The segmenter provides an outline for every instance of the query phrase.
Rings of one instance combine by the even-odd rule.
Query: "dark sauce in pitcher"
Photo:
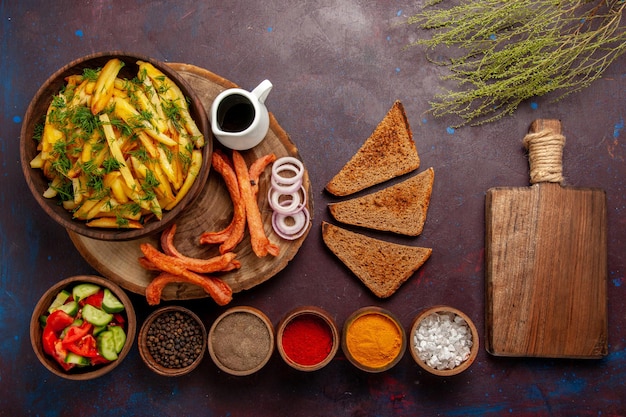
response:
[[[233,95],[226,97],[220,104],[217,111],[217,121],[222,131],[229,132],[241,132],[247,129],[252,123],[255,117],[255,109],[251,102],[244,96],[237,94],[233,94]]]

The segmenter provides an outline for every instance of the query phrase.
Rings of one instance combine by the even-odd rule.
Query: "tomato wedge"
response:
[[[85,321],[82,325],[78,326],[73,326],[69,327],[68,331],[62,341],[65,348],[68,348],[68,345],[74,344],[88,334],[89,334],[92,328],[92,324]]]
[[[104,296],[104,292],[103,290],[99,290],[98,292],[80,301],[80,305],[83,306],[86,304],[89,304],[97,308],[101,309],[102,307],[102,303]]]
[[[61,310],[55,310],[47,318],[45,327],[49,329],[54,332],[59,332],[61,331],[73,323],[74,318],[65,312]]]
[[[96,344],[96,339],[91,334],[87,334],[78,340],[73,343],[65,345],[65,342],[64,345],[67,350],[81,356],[89,358],[95,358],[99,355]]]

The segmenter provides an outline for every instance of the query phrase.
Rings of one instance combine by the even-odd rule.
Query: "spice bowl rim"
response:
[[[293,368],[300,371],[310,372],[318,370],[324,367],[330,363],[336,355],[340,344],[340,333],[335,321],[331,315],[325,310],[316,306],[303,306],[294,308],[287,313],[279,323],[276,333],[276,344],[279,354],[284,361],[286,363]],[[284,350],[282,342],[284,332],[287,326],[295,319],[303,316],[311,316],[322,319],[331,333],[332,339],[332,344],[331,349],[327,356],[321,361],[313,365],[303,365],[296,362],[290,358]]]
[[[175,305],[171,305],[158,308],[148,315],[141,327],[138,338],[138,350],[143,361],[146,366],[158,375],[170,377],[176,377],[188,374],[194,370],[203,360],[206,350],[206,346],[207,332],[204,324],[198,315],[186,307]],[[187,315],[193,319],[200,328],[202,335],[201,352],[191,365],[181,368],[168,368],[162,365],[158,364],[149,351],[146,339],[150,326],[161,314],[172,312],[180,312]]]
[[[371,373],[378,373],[386,371],[397,365],[403,357],[407,346],[407,337],[406,332],[400,321],[396,315],[390,311],[384,308],[376,306],[366,306],[358,309],[349,316],[344,323],[342,332],[341,343],[342,350],[349,362],[359,369]],[[401,344],[398,355],[390,362],[384,366],[377,368],[370,367],[361,363],[354,358],[347,347],[347,335],[349,327],[359,318],[368,314],[377,314],[385,316],[391,320],[396,326],[401,336]]]
[[[477,329],[474,323],[468,315],[462,311],[454,307],[446,305],[436,305],[423,309],[413,320],[410,329],[409,336],[412,337],[422,320],[426,317],[434,313],[442,312],[453,313],[463,318],[469,327],[472,338],[472,346],[470,350],[470,356],[458,366],[452,369],[440,370],[433,368],[420,359],[418,354],[413,345],[412,338],[407,347],[413,359],[421,368],[430,373],[437,376],[452,376],[460,374],[469,368],[475,360],[478,354],[480,342]]]
[[[40,298],[33,309],[30,322],[30,335],[31,345],[38,359],[44,367],[54,374],[62,378],[70,380],[88,380],[100,377],[114,370],[126,357],[132,348],[136,332],[136,316],[133,304],[128,296],[122,288],[108,279],[95,275],[76,275],[62,279],[46,290]],[[58,293],[63,290],[72,288],[81,283],[92,283],[108,289],[123,303],[126,320],[126,341],[116,360],[96,367],[87,367],[78,371],[72,372],[65,371],[56,364],[55,360],[44,353],[42,341],[43,330],[39,321],[40,316],[45,313]]]
[[[274,326],[268,316],[259,309],[251,306],[235,306],[228,309],[219,315],[212,324],[208,333],[207,343],[209,355],[216,366],[221,370],[233,376],[247,376],[255,373],[263,368],[269,361],[273,354],[275,346]],[[219,323],[225,318],[236,313],[246,313],[251,314],[260,319],[265,326],[268,332],[269,342],[269,348],[266,356],[261,362],[251,369],[241,371],[232,369],[223,364],[217,356],[212,345],[212,338]]]

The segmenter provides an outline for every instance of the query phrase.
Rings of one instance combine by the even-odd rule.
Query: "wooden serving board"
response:
[[[523,188],[494,188],[487,191],[486,201],[486,350],[494,355],[563,358],[600,358],[608,353],[607,315],[607,224],[606,193],[600,189],[566,187],[554,182],[538,182]],[[560,122],[556,120],[536,120],[531,126],[530,133],[561,134]],[[533,148],[529,152],[533,171]],[[560,169],[560,153],[558,163]]]
[[[212,170],[201,194],[176,222],[177,226],[175,245],[185,255],[194,257],[207,258],[218,254],[218,245],[199,245],[198,240],[203,231],[218,231],[227,225],[232,217],[232,201],[220,174]],[[242,266],[237,270],[225,273],[220,276],[232,289],[234,293],[249,289],[266,281],[282,270],[296,254],[310,231],[310,221],[306,233],[295,241],[283,240],[274,233],[271,224],[272,212],[267,203],[270,170],[269,166],[260,178],[258,198],[266,233],[271,241],[280,247],[280,256],[259,258],[252,252],[248,230],[235,251]],[[89,238],[67,231],[75,246],[88,263],[101,274],[131,292],[143,294],[155,274],[140,267],[137,260],[142,254],[139,248],[140,243],[149,242],[159,247],[160,233],[143,239],[120,242],[103,241]],[[221,91],[238,86],[204,69],[187,64],[173,63],[170,66],[180,73],[200,97],[208,117],[212,102]],[[242,152],[248,166],[256,159],[269,153],[274,153],[276,157],[291,156],[301,159],[297,148],[270,112],[270,129],[263,142],[250,150]],[[208,297],[201,288],[188,284],[170,284],[163,291],[161,300],[181,300]],[[312,215],[313,206],[310,179],[305,170],[303,185],[308,194],[307,207]],[[215,148],[219,145],[215,140]]]

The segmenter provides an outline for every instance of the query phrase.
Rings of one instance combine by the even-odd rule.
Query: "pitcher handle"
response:
[[[263,81],[250,93],[257,97],[260,102],[263,103],[272,89],[273,85],[270,81],[266,79],[266,80]]]

